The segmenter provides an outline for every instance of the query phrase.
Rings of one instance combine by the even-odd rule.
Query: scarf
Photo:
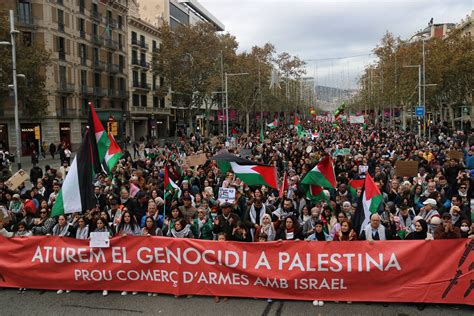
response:
[[[78,227],[76,233],[76,239],[80,239],[84,240],[87,239],[89,231],[89,227],[87,226],[83,227],[85,228]]]
[[[285,239],[288,240],[293,240],[295,236],[294,235],[294,230],[295,232],[294,226],[293,228],[287,229],[285,229]]]
[[[314,235],[316,240],[321,241],[326,241],[326,239],[324,231],[319,232],[321,233],[315,232]]]
[[[188,234],[189,235],[190,230],[190,226],[188,223],[182,230],[178,231],[176,231],[174,227],[171,230],[171,235],[176,238],[187,238]]]
[[[257,222],[256,215],[256,210],[254,204],[252,204],[250,210],[250,216],[251,222],[255,224],[260,224],[262,221],[264,213],[265,215],[266,213],[266,208],[264,204],[262,204],[262,207],[261,207],[258,221]]]
[[[135,230],[132,230],[132,228],[130,224],[124,224],[122,229],[120,233],[120,234],[133,235],[140,235],[140,229],[139,231],[135,225]]]
[[[58,224],[54,226],[53,231],[53,236],[69,236],[69,229],[70,225],[69,223],[65,223],[67,224],[62,227]]]
[[[268,237],[267,241],[273,241],[275,236],[275,231],[272,223],[269,224],[260,226],[262,227],[261,228],[260,233],[265,233]]]
[[[364,231],[365,231],[366,239],[373,242],[372,229],[370,222],[365,228]],[[378,234],[379,236],[379,240],[386,240],[385,232],[385,228],[384,226],[380,224],[377,229]]]

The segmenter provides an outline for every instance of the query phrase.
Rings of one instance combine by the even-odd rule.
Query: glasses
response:
[[[464,186],[461,186],[460,189],[466,189],[468,187]]]

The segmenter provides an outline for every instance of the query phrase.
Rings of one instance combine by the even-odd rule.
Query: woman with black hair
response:
[[[76,231],[75,238],[84,240],[89,238],[89,226],[87,222],[86,223],[86,219],[84,216],[80,216],[77,222],[78,224]]]
[[[122,215],[120,223],[117,228],[117,232],[116,235],[119,236],[141,236],[142,234],[140,228],[135,219],[131,214],[129,211],[125,211]]]
[[[171,229],[173,229],[176,222],[183,218],[183,217],[182,213],[177,206],[173,206],[171,210],[171,216],[166,218],[164,221],[162,232],[164,236],[170,236],[171,232]]]
[[[282,225],[280,225],[280,229],[278,231],[275,240],[302,240],[305,238],[304,237],[302,233],[302,229],[298,222],[298,221],[295,216],[292,215],[287,217]]]
[[[191,230],[190,225],[186,223],[185,219],[181,218],[181,219],[175,221],[174,226],[174,227],[170,229],[170,237],[179,238],[194,238],[194,236]]]
[[[163,236],[162,230],[158,227],[157,227],[155,222],[152,216],[147,216],[145,220],[145,225],[142,230],[142,235],[145,236]]]

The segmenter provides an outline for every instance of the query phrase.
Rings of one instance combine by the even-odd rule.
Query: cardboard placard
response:
[[[4,183],[11,191],[15,190],[24,182],[29,178],[27,173],[22,169],[21,169],[18,171]]]
[[[448,157],[451,159],[456,159],[460,161],[463,161],[464,159],[464,154],[460,151],[454,150],[450,150],[448,153]]]
[[[223,187],[219,188],[218,197],[218,199],[221,204],[224,203],[232,203],[235,201],[236,193],[236,189],[234,188],[221,188]]]
[[[216,145],[220,142],[218,137],[215,136],[211,138],[211,144],[215,146]]]
[[[206,162],[207,161],[207,157],[205,153],[200,153],[202,154],[191,155],[193,156],[188,156],[184,158],[184,164],[189,167],[199,166],[200,165],[204,165]]]
[[[417,176],[418,172],[418,162],[416,161],[396,161],[395,168],[395,172],[397,176],[405,176],[412,177]]]
[[[110,246],[109,235],[110,237],[109,232],[91,232],[90,235],[89,247],[92,248],[109,248]]]

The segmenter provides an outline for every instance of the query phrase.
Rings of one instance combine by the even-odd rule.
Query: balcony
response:
[[[112,74],[115,74],[119,72],[119,67],[117,65],[111,64],[107,64],[107,71]]]
[[[138,90],[142,90],[149,91],[150,89],[150,84],[145,83],[133,82],[133,88],[137,89]]]
[[[31,28],[36,29],[37,27],[36,23],[37,23],[36,19],[31,16],[26,16],[22,14],[16,16],[16,23],[21,27]]]
[[[121,90],[117,91],[117,98],[122,99],[128,99],[129,97],[129,93],[126,91]]]
[[[168,108],[147,107],[137,106],[131,106],[130,109],[132,114],[149,114],[166,115],[170,115],[170,109]]]
[[[138,66],[139,68],[140,64],[140,61],[138,59],[134,58],[132,58],[132,63],[131,61],[132,66]]]
[[[94,34],[96,35],[92,35],[91,40],[94,44],[99,45],[99,46],[103,44],[103,38],[101,36]]]
[[[103,71],[106,68],[105,64],[96,59],[92,61],[94,62],[93,63],[92,65],[94,69]]]
[[[81,85],[81,93],[85,95],[91,95],[93,94],[93,90],[86,85]]]
[[[118,45],[117,41],[115,41],[111,39],[106,39],[105,41],[105,45],[106,47],[111,49],[116,50],[118,49]]]
[[[148,62],[144,61],[140,61],[140,66],[143,68],[148,70],[150,65],[149,64]]]
[[[61,32],[65,32],[65,25],[64,23],[58,22],[58,31]]]
[[[111,88],[107,89],[107,96],[108,98],[112,98],[116,97],[117,93],[117,91],[113,89],[109,89]]]
[[[101,22],[102,18],[101,14],[100,13],[96,11],[92,11],[91,14],[91,18],[96,21],[99,22]]]
[[[69,94],[74,92],[74,86],[73,84],[69,84],[65,82],[59,82],[57,89],[58,92],[66,94]]]
[[[93,95],[97,97],[102,97],[106,95],[105,90],[100,87],[94,87],[93,90]]]

